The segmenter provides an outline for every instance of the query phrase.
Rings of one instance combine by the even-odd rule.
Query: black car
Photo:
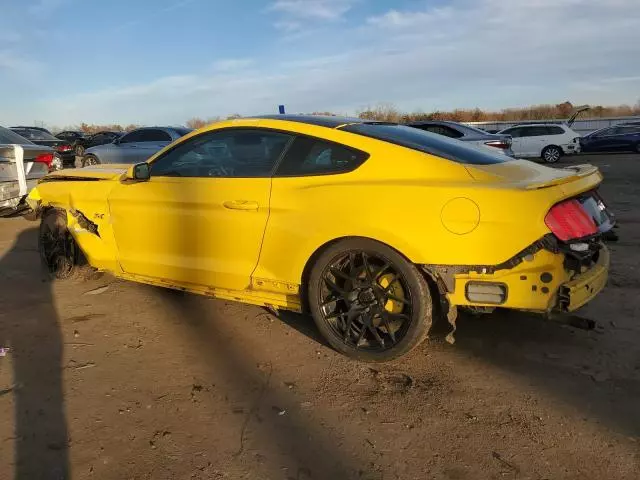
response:
[[[60,139],[65,140],[71,143],[77,156],[83,156],[86,149],[95,146],[111,143],[122,136],[126,132],[108,131],[101,131],[93,134],[89,134],[79,131],[65,131],[55,136]]]
[[[57,158],[60,158],[63,168],[75,167],[75,152],[70,142],[56,138],[52,135],[41,128],[37,127],[10,127],[11,130],[23,137],[38,145],[51,147],[55,150]]]
[[[585,136],[580,138],[581,152],[633,152],[640,153],[640,123],[634,121],[633,123],[621,124],[597,130]]]
[[[102,131],[94,134],[85,136],[83,139],[77,141],[75,148],[76,155],[80,156],[84,155],[86,149],[96,146],[113,143],[116,140],[123,136],[127,132],[109,131]]]
[[[57,138],[69,142],[76,151],[78,146],[83,144],[83,141],[89,136],[86,132],[78,131],[66,130],[68,131],[63,131],[54,136]]]

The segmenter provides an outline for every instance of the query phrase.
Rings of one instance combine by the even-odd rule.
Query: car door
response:
[[[207,132],[180,143],[154,160],[151,166],[151,175],[149,181],[116,185],[109,197],[109,206],[121,267],[126,273],[181,283],[233,290],[242,290],[249,287],[251,275],[257,263],[269,211],[272,172],[281,154],[290,140],[290,135],[267,130],[230,128]]]
[[[616,142],[617,144],[616,134],[620,127],[613,126],[594,133],[588,136],[588,139],[586,145],[588,151],[599,152],[616,150]]]
[[[130,156],[130,163],[138,163],[146,160],[157,152],[171,143],[172,139],[171,135],[165,130],[152,128],[142,130],[141,140],[131,147],[133,147]]]
[[[133,131],[125,135],[116,143],[102,147],[101,152],[106,152],[110,163],[121,163],[132,164],[141,162],[146,160],[160,149],[170,143],[171,138],[169,134],[159,129],[146,128]]]
[[[544,147],[548,145],[549,137],[547,130],[545,126],[527,126],[522,128],[522,132],[523,148],[524,152],[523,156],[530,157],[540,157]]]
[[[640,126],[635,126],[632,125],[628,126],[620,126],[619,129],[620,131],[618,135],[619,139],[619,144],[618,151],[636,151],[637,147],[640,143]]]

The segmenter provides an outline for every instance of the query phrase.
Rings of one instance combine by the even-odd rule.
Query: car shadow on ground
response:
[[[599,325],[595,330],[586,330],[550,320],[540,315],[503,310],[497,310],[493,313],[479,316],[462,313],[458,317],[455,345],[449,345],[443,340],[447,332],[446,322],[442,320],[435,322],[431,337],[419,348],[425,351],[435,346],[433,354],[446,364],[455,355],[460,354],[520,378],[524,383],[542,392],[550,398],[579,411],[585,420],[601,423],[625,435],[640,438],[640,412],[636,402],[640,395],[640,382],[629,378],[634,367],[632,357],[629,361],[618,358],[618,344],[610,340],[606,343],[601,340],[608,332]],[[319,334],[312,319],[308,316],[289,312],[281,312],[278,319],[314,341],[329,348],[327,343]],[[403,360],[398,360],[396,365],[401,367]]]
[[[594,317],[597,327],[591,331],[548,320],[539,315],[499,310],[490,315],[478,317],[461,314],[459,319],[455,345],[451,347],[469,358],[497,368],[522,380],[523,384],[566,407],[579,412],[583,420],[602,424],[624,435],[640,438],[640,412],[637,401],[640,396],[640,386],[634,365],[640,357],[626,356],[620,350],[624,346],[612,338],[604,339],[610,332],[598,318]]]
[[[272,457],[278,458],[290,465],[288,478],[299,480],[310,478],[334,479],[353,478],[364,464],[356,458],[344,454],[337,439],[331,438],[326,429],[309,421],[307,416],[300,412],[290,411],[284,416],[265,413],[269,405],[286,405],[290,394],[272,381],[271,376],[278,366],[272,365],[269,359],[257,357],[250,350],[240,347],[248,343],[239,338],[230,339],[219,328],[223,322],[217,316],[223,314],[212,308],[208,298],[172,290],[153,288],[155,294],[171,317],[178,319],[179,325],[187,331],[193,349],[206,355],[207,362],[219,373],[223,373],[227,396],[252,399],[253,407],[249,410],[241,432],[236,455],[241,462],[246,450],[250,449],[244,436],[247,425],[251,422],[252,438],[256,442],[272,452]],[[316,341],[322,342],[312,322],[307,326],[303,326],[309,319],[293,314],[282,316]],[[254,331],[248,330],[247,336]]]
[[[69,462],[68,453],[69,443],[62,378],[63,340],[53,300],[50,281],[44,277],[44,273],[37,261],[37,229],[29,229],[20,234],[11,248],[0,260],[0,290],[2,294],[2,311],[0,317],[0,346],[9,348],[8,353],[0,359],[0,366],[13,365],[13,384],[0,388],[0,397],[14,395],[14,437],[15,451],[14,478],[22,480],[39,479],[64,479],[69,477]]]

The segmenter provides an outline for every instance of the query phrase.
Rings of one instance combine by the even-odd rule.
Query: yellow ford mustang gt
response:
[[[419,344],[428,333],[434,311],[444,310],[453,325],[457,307],[486,308],[500,307],[542,312],[575,310],[593,298],[606,284],[610,256],[599,235],[613,221],[595,190],[603,179],[596,167],[585,165],[558,170],[468,146],[461,142],[405,126],[350,118],[283,115],[241,119],[213,124],[181,138],[143,163],[134,165],[105,165],[56,172],[45,177],[27,198],[36,218],[40,217],[40,253],[45,264],[58,279],[70,276],[83,262],[121,278],[248,303],[298,311],[308,310],[328,342],[341,353],[366,361],[384,361],[401,356]]]

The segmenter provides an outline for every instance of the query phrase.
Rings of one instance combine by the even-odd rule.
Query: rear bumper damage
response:
[[[503,264],[494,266],[422,266],[431,276],[440,278],[440,290],[446,297],[451,306],[464,307],[498,307],[546,313],[554,311],[571,312],[583,306],[595,297],[606,285],[609,267],[609,251],[598,237],[582,243],[589,247],[584,251],[576,252],[567,244],[561,244],[550,234],[536,242]]]

